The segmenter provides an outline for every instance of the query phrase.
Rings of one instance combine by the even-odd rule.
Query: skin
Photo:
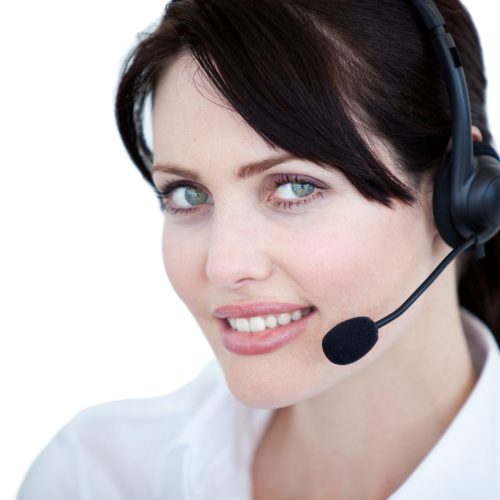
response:
[[[369,354],[351,366],[332,365],[323,354],[320,341],[329,328],[347,318],[363,315],[379,320],[401,304],[450,250],[440,237],[433,223],[430,188],[423,189],[416,204],[410,207],[395,201],[392,209],[364,199],[339,171],[325,169],[307,161],[295,159],[248,178],[238,179],[235,174],[241,164],[285,153],[271,147],[217,96],[188,55],[182,55],[166,70],[157,86],[153,114],[155,185],[185,178],[160,170],[159,165],[177,164],[200,176],[196,186],[209,194],[209,201],[192,214],[165,213],[163,239],[164,266],[171,283],[198,322],[223,369],[228,384],[235,397],[248,406],[277,409],[256,451],[252,472],[255,499],[387,498],[411,473],[444,432],[477,381],[460,321],[454,266],[450,266],[406,314],[381,330],[379,341]],[[277,351],[253,356],[238,355],[224,349],[214,309],[223,305],[256,302],[290,302],[317,308],[304,333]],[[279,205],[283,191],[273,188],[273,180],[279,174],[306,176],[325,187],[312,201],[288,210]],[[372,136],[379,155],[400,177],[387,147]]]

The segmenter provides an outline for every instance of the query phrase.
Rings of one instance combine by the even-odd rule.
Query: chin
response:
[[[284,392],[282,387],[272,386],[268,384],[261,384],[243,383],[239,380],[233,380],[230,378],[225,378],[231,392],[236,399],[241,403],[246,406],[254,408],[274,410],[292,405],[297,402],[297,395],[293,396]]]
[[[253,374],[251,377],[245,370],[236,370],[223,367],[226,382],[233,396],[241,403],[246,406],[263,409],[277,409],[287,407],[314,397],[331,387],[334,379],[330,376],[319,380],[315,377],[304,376],[304,371],[298,367],[295,371],[286,370],[282,371],[276,371],[270,376]]]

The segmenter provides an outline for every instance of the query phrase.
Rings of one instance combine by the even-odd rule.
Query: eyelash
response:
[[[319,197],[324,197],[325,192],[328,188],[320,185],[316,182],[310,179],[300,177],[296,175],[280,174],[272,179],[271,187],[265,187],[266,190],[273,192],[280,187],[289,183],[296,184],[309,184],[315,188],[312,194],[306,197],[293,200],[276,200],[272,202],[272,207],[278,209],[291,210],[300,206],[304,206],[313,201]],[[192,187],[203,190],[195,184],[191,184],[185,181],[175,181],[171,182],[167,182],[157,188],[153,188],[161,204],[162,210],[173,215],[178,214],[189,215],[203,208],[203,205],[197,206],[188,209],[172,207],[169,203],[169,195],[176,189],[180,187]]]

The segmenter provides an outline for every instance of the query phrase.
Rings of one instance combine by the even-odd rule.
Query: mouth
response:
[[[224,347],[234,353],[242,355],[252,355],[268,353],[276,350],[289,343],[303,332],[316,311],[315,307],[309,306],[301,309],[297,308],[284,312],[276,312],[254,316],[244,315],[240,312],[236,315],[219,318],[220,330]]]
[[[312,312],[312,307],[308,307],[303,309],[298,309],[292,312],[288,312],[279,314],[271,314],[263,316],[254,316],[249,318],[241,317],[227,318],[226,320],[233,330],[240,332],[260,333],[270,329],[274,329],[279,326],[283,326],[287,325],[293,321],[299,320],[303,317],[307,316]]]

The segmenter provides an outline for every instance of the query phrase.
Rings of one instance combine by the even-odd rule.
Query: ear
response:
[[[439,233],[434,221],[432,225],[433,227],[433,247],[437,249],[438,254],[444,255],[451,248],[444,241]],[[472,137],[474,142],[481,141],[483,140],[483,136],[481,130],[476,126],[472,124],[471,131]],[[452,150],[451,149],[451,137],[448,146],[448,151]]]
[[[471,129],[473,141],[481,141],[483,140],[483,136],[481,131],[477,126],[473,125],[472,125]],[[451,151],[451,143],[452,139],[450,138],[449,143],[448,141],[447,151]]]
[[[480,142],[484,139],[480,130],[477,126],[473,125],[472,128],[472,133],[473,141],[477,142],[478,141]]]

